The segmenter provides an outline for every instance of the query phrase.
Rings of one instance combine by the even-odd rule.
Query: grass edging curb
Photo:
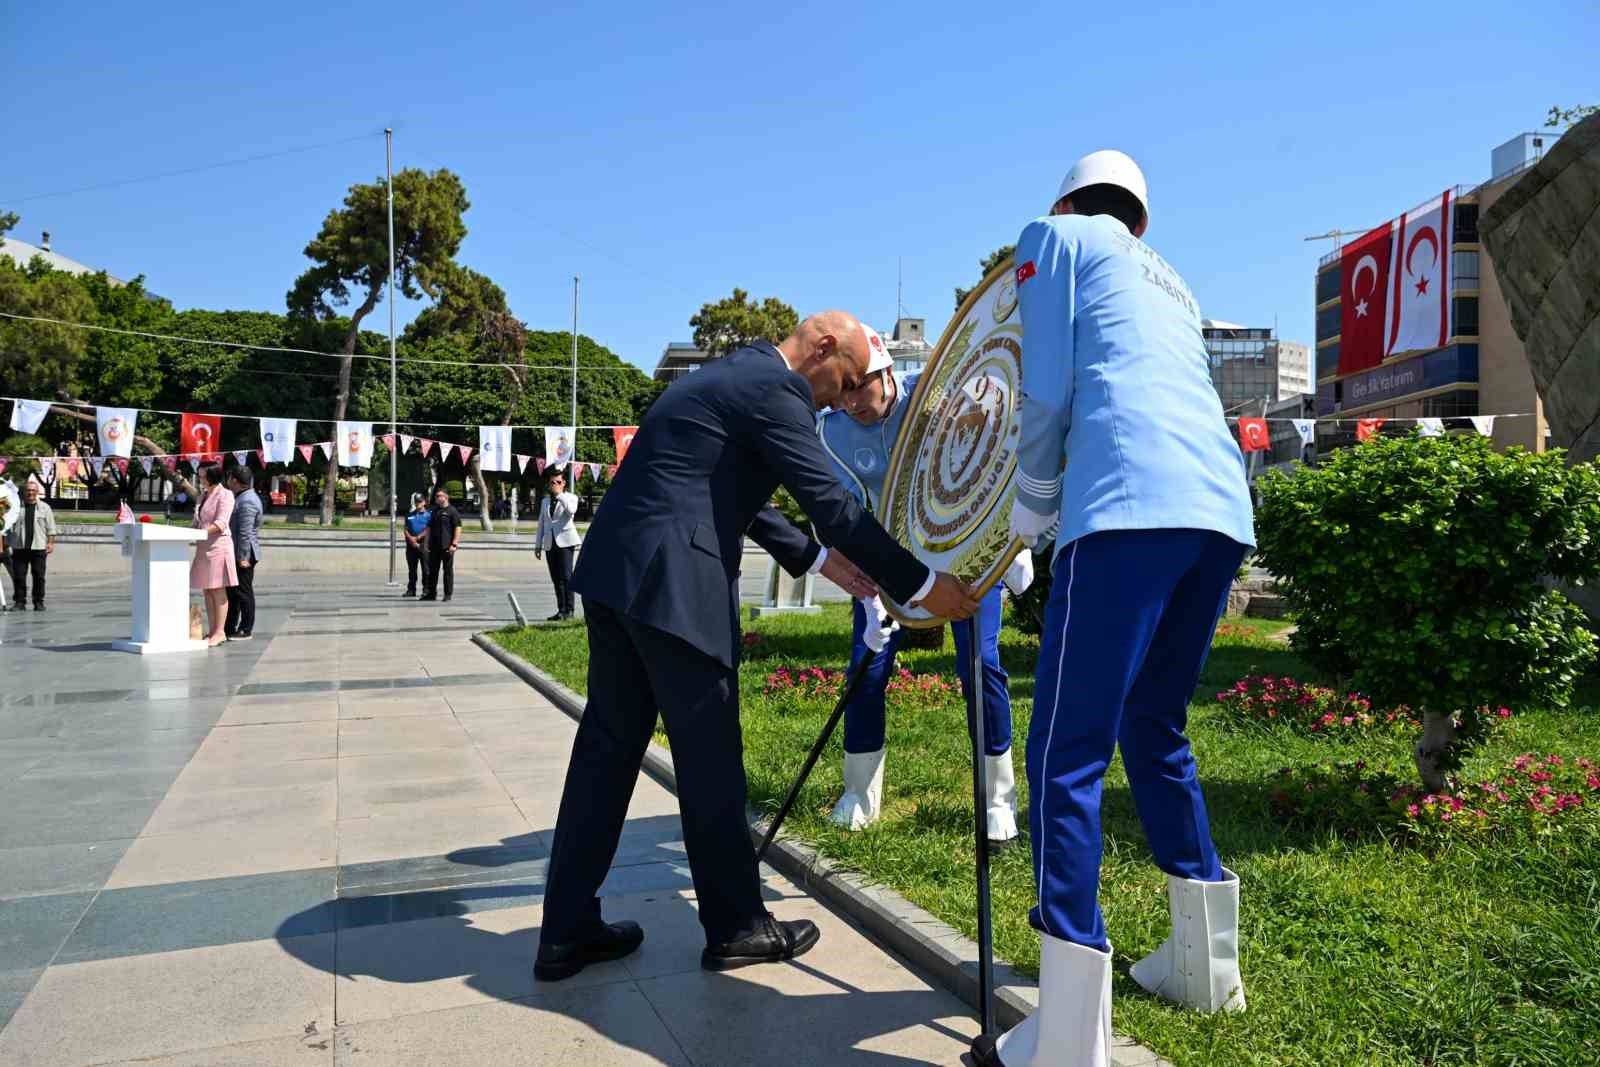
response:
[[[839,866],[806,845],[780,838],[768,850],[765,862],[855,922],[891,950],[909,961],[927,977],[976,1010],[978,1003],[977,974],[978,944],[898,893]],[[471,640],[575,721],[581,719],[585,698],[481,632]],[[996,1024],[1003,1030],[1015,1025],[1037,1007],[1038,986],[997,957],[994,962]],[[1114,1067],[1172,1067],[1150,1050],[1118,1034],[1113,1044],[1111,1061]],[[676,796],[676,777],[670,753],[652,741],[644,754],[642,769]],[[750,834],[756,846],[765,838],[766,817],[747,809]]]

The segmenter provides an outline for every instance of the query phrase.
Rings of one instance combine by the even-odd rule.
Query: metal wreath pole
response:
[[[980,1033],[987,1034],[994,1031],[993,996],[993,963],[989,847],[987,828],[987,795],[986,734],[983,675],[983,628],[981,610],[970,619],[972,626],[970,648],[969,675],[974,715],[973,746],[973,780],[975,812],[977,913],[979,957],[978,983]]]

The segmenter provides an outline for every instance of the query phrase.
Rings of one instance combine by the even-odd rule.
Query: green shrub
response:
[[[1437,789],[1456,761],[1460,709],[1538,702],[1565,707],[1576,679],[1596,657],[1596,641],[1580,609],[1540,582],[1547,577],[1578,583],[1600,577],[1600,470],[1589,464],[1568,466],[1559,453],[1496,452],[1485,437],[1381,437],[1337,452],[1323,466],[1269,474],[1258,483],[1261,502],[1257,512],[1258,559],[1275,575],[1297,621],[1293,646],[1318,668],[1362,691],[1380,706],[1409,705],[1424,712],[1424,734],[1415,754],[1425,783]]]

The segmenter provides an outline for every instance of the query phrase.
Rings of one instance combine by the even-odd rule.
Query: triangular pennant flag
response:
[[[379,438],[389,450],[393,451],[395,444],[395,434],[384,434]]]
[[[139,458],[144,472],[148,476],[152,472],[154,461],[154,457],[148,456],[144,456]]]
[[[173,455],[159,457],[162,465],[169,473],[176,474],[177,468],[178,458]]]
[[[527,465],[531,457],[526,455],[516,454],[514,457],[518,473],[524,473]]]
[[[412,435],[399,434],[399,438],[400,446],[399,450],[402,455],[408,451],[414,438]]]
[[[611,464],[606,469],[607,480],[614,480],[620,464]]]
[[[247,466],[247,462],[248,450],[237,450],[232,453],[235,463],[240,466]]]
[[[453,443],[443,442],[436,442],[441,462],[448,462],[452,456],[455,446]]]
[[[591,476],[594,480],[598,481],[601,475],[602,465],[596,462],[590,464],[591,472]]]
[[[536,472],[542,475],[548,464],[544,458],[536,458],[535,462],[536,466]]]
[[[311,444],[303,444],[298,446],[298,450],[303,460],[308,463],[311,461],[313,450],[315,446]]]
[[[457,445],[461,455],[461,459],[463,463],[468,463],[475,450],[465,445]]]
[[[416,439],[419,443],[420,453],[424,458],[428,456],[436,443],[435,441],[424,437],[419,437]]]
[[[1307,419],[1293,419],[1293,424],[1302,441],[1302,446],[1311,446],[1315,444],[1316,432],[1315,420]]]
[[[1365,442],[1380,435],[1381,427],[1387,420],[1382,418],[1357,419],[1356,434],[1358,441]]]
[[[1266,419],[1256,417],[1240,417],[1238,421],[1237,429],[1241,450],[1246,453],[1266,450],[1270,444]]]
[[[0,475],[3,475],[9,464],[9,457],[4,456],[0,456]]]
[[[189,457],[188,461],[193,471],[199,473],[205,459],[203,455],[196,454]]]
[[[1480,415],[1476,416],[1470,416],[1470,420],[1479,434],[1488,437],[1492,437],[1496,416],[1492,415]]]
[[[114,462],[119,474],[125,477],[129,470],[130,462],[128,458],[121,457],[117,457]]]
[[[321,442],[316,446],[321,449],[325,459],[331,459],[333,454],[333,442]]]
[[[10,424],[10,428],[24,434],[32,434],[36,432],[49,410],[49,402],[17,399],[14,403]]]
[[[1417,427],[1420,436],[1429,437],[1438,437],[1444,434],[1443,418],[1422,418],[1418,420]]]
[[[119,502],[116,517],[116,524],[122,524],[132,523],[135,521],[133,513],[125,500]]]

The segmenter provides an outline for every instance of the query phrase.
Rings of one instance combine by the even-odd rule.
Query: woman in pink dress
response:
[[[234,497],[224,486],[221,465],[208,465],[202,469],[203,496],[196,507],[193,525],[207,533],[206,541],[196,544],[196,555],[191,567],[191,589],[203,591],[209,630],[207,644],[214,647],[227,641],[224,631],[227,607],[226,589],[237,585],[235,551],[230,529],[230,521],[234,507]]]

